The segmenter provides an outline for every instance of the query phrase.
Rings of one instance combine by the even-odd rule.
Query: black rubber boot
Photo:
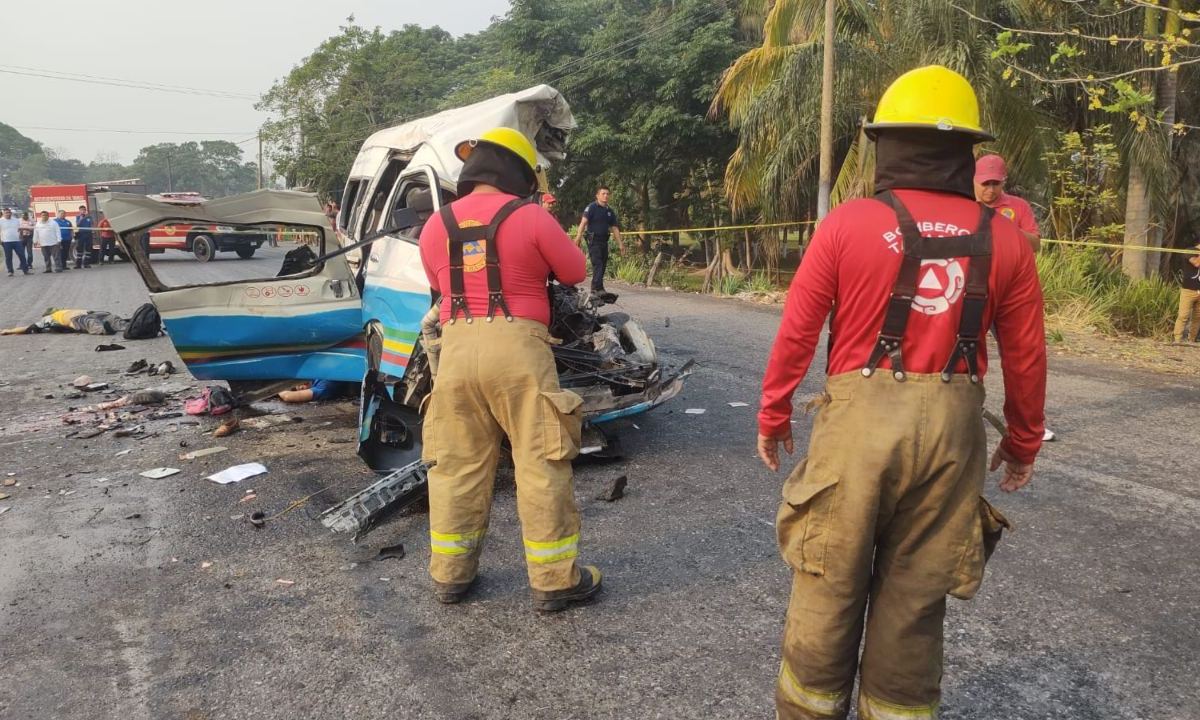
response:
[[[541,612],[557,612],[565,609],[572,604],[584,602],[594,597],[600,591],[602,575],[599,569],[594,566],[580,566],[580,580],[574,587],[562,590],[550,591],[533,591],[533,597],[535,608]]]

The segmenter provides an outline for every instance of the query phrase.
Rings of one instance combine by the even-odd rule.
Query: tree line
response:
[[[275,117],[264,129],[270,158],[289,183],[336,197],[359,145],[373,130],[545,81],[563,91],[580,121],[566,161],[552,175],[565,211],[577,212],[598,184],[608,184],[631,226],[655,228],[809,219],[815,210],[825,0],[514,0],[509,12],[480,32],[455,38],[439,28],[366,29],[352,19],[264,94],[260,106]],[[999,139],[980,150],[1003,153],[1011,163],[1010,186],[1036,205],[1049,234],[1070,227],[1074,237],[1163,246],[1190,244],[1199,220],[1194,129],[1177,119],[1196,116],[1199,53],[1190,36],[1198,20],[1194,0],[1104,0],[1052,3],[1036,0],[844,0],[836,3],[834,124],[835,202],[871,192],[872,152],[860,129],[887,84],[904,71],[930,62],[947,65],[969,77],[979,95],[986,124]],[[725,239],[725,250],[743,261],[770,259],[777,232]],[[1157,273],[1155,254],[1125,253],[1125,271],[1135,278]],[[1080,186],[1107,192],[1105,203],[1080,209],[1088,201],[1070,194]],[[1100,169],[1083,162],[1083,156],[1107,158]],[[1066,151],[1083,142],[1086,153]]]
[[[48,184],[80,184],[141,177],[150,192],[196,191],[208,197],[219,197],[248,191],[257,188],[257,164],[243,160],[242,148],[229,141],[191,141],[179,143],[160,143],[143,147],[130,164],[122,164],[116,156],[102,154],[89,163],[68,157],[25,136],[10,126],[0,123],[0,171],[3,175],[3,196],[0,200],[6,205],[22,208],[28,206],[30,186]]]

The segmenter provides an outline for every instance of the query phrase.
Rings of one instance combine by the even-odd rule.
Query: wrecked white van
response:
[[[432,296],[418,253],[417,237],[426,219],[456,196],[457,176],[463,166],[453,152],[454,145],[498,125],[515,128],[533,140],[543,166],[563,158],[575,122],[565,99],[553,88],[543,85],[379,131],[365,141],[352,167],[338,216],[326,217],[315,195],[291,191],[263,190],[188,207],[171,206],[141,196],[112,194],[100,202],[145,282],[179,355],[197,380],[227,380],[235,393],[249,400],[277,392],[282,383],[318,379],[362,383],[359,453],[373,469],[390,475],[331,515],[335,529],[363,530],[381,507],[421,494],[424,478],[420,457],[422,412],[434,378],[438,329]],[[608,439],[599,429],[604,423],[645,412],[679,393],[691,363],[673,369],[661,363],[653,342],[635,320],[623,313],[602,311],[604,301],[576,288],[550,284],[551,333],[563,342],[554,349],[562,386],[584,397],[585,452],[604,452]],[[133,239],[153,227],[181,221],[217,223],[271,239],[253,260],[229,265],[239,276],[204,275],[184,276],[159,257],[152,260]],[[221,262],[201,265],[208,274]]]

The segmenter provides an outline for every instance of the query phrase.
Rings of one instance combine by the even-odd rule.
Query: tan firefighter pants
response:
[[[908,374],[906,382],[898,382],[886,370],[866,379],[858,371],[828,378],[827,401],[815,419],[808,456],[787,479],[776,524],[782,554],[793,570],[793,585],[783,641],[783,659],[776,692],[778,716],[785,719],[846,718],[856,672],[861,671],[858,709],[861,720],[918,720],[936,717],[942,671],[943,623],[947,594],[971,598],[983,577],[984,552],[982,492],[987,443],[981,417],[984,389],[958,374],[947,384],[936,375]],[[859,646],[866,635],[860,662]]]
[[[578,454],[581,428],[581,397],[560,389],[546,326],[523,318],[508,322],[499,316],[494,322],[460,320],[443,326],[439,367],[423,429],[425,462],[435,463],[428,474],[431,538],[431,576],[440,583],[463,583],[475,578],[488,521],[502,437],[506,435],[511,443],[516,473],[516,492],[530,583],[535,590],[557,590],[571,587],[579,581],[577,562],[580,520],[574,497],[571,460]]]

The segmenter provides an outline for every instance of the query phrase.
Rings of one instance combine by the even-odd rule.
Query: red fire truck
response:
[[[87,206],[89,214],[95,218],[99,208],[95,196],[100,193],[115,192],[145,194],[147,189],[141,179],[130,179],[81,184],[32,186],[30,190],[31,204],[35,216],[44,210],[54,218],[59,210],[63,210],[75,225],[80,206]],[[94,241],[92,262],[98,261],[99,243]],[[122,251],[118,251],[122,259],[126,259]]]
[[[150,229],[142,237],[143,245],[149,253],[162,253],[169,249],[181,250],[192,253],[200,262],[211,261],[217,252],[235,252],[241,259],[250,259],[267,240],[266,234],[239,231],[232,227],[217,225],[198,225],[182,223],[166,223]],[[208,200],[196,192],[170,192],[148,196],[152,199],[175,205],[184,206],[199,205]]]

